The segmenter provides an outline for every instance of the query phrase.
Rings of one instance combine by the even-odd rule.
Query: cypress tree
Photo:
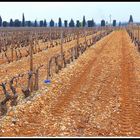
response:
[[[34,27],[37,27],[37,20],[35,20],[34,25]]]
[[[105,26],[105,20],[101,20],[101,26]]]
[[[113,26],[116,26],[116,20],[113,20]]]
[[[133,23],[133,18],[131,14],[130,16],[129,23]]]
[[[40,22],[40,27],[43,27],[43,23],[44,24],[42,19]]]
[[[8,26],[8,22],[7,21],[3,21],[3,27],[7,27]]]
[[[0,28],[2,25],[2,19],[0,15]]]
[[[22,19],[22,27],[26,26],[25,25],[25,19],[24,14],[23,12]]]
[[[67,20],[64,20],[64,26],[67,27]]]
[[[46,20],[44,20],[44,27],[48,26],[47,25]]]
[[[9,26],[12,27],[14,26],[14,23],[12,19],[10,19],[10,21]]]
[[[71,21],[69,23],[69,27],[75,27],[75,25],[73,19],[71,19]]]
[[[83,15],[83,27],[87,26],[86,25],[85,15],[84,17]]]
[[[62,27],[62,23],[61,18],[59,18],[58,25],[60,27]]]
[[[50,27],[54,27],[54,21],[51,19],[50,23]]]
[[[80,27],[80,21],[78,19],[76,22],[76,27]]]

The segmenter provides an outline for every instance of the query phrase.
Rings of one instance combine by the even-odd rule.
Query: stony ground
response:
[[[106,37],[90,48],[73,63],[66,68],[62,70],[59,74],[54,76],[50,85],[44,85],[41,90],[39,90],[33,98],[29,98],[20,103],[17,107],[11,108],[7,115],[0,120],[0,136],[40,136],[44,137],[53,136],[86,136],[92,137],[99,136],[140,136],[140,65],[140,55],[135,46],[131,42],[130,38],[125,30],[118,31],[115,31]]]

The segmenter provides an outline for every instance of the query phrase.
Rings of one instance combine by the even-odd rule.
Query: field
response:
[[[87,136],[91,137],[98,136],[140,136],[140,69],[139,40],[138,38],[134,39],[138,31],[137,28],[133,32],[131,27],[125,28],[113,28],[84,28],[60,29],[56,28],[52,29],[48,28],[46,29],[41,28],[35,29],[12,29],[2,30],[0,36],[1,36],[0,61],[0,81],[1,85],[0,90],[0,100],[1,104],[0,109],[0,136],[47,136]]]

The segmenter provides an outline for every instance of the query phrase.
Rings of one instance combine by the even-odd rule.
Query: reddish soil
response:
[[[125,30],[113,31],[109,36],[107,36],[90,48],[74,62],[64,69],[57,75],[54,76],[51,84],[42,86],[42,89],[36,92],[36,96],[26,99],[14,108],[11,108],[7,115],[0,120],[0,136],[41,136],[39,137],[58,136],[86,136],[92,137],[99,136],[140,136],[140,69],[139,71],[140,63],[140,56],[135,46],[131,42],[130,38]]]

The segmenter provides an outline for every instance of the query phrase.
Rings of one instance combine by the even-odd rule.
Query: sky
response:
[[[133,20],[139,23],[140,19],[140,2],[0,2],[0,14],[3,20],[9,21],[11,17],[13,19],[18,19],[22,20],[22,14],[23,12],[25,16],[25,20],[29,20],[34,21],[36,18],[39,22],[39,20],[43,20],[46,19],[48,23],[52,18],[55,22],[58,22],[58,18],[61,17],[62,21],[66,20],[70,21],[71,18],[75,20],[79,20],[82,21],[83,17],[84,14],[87,20],[91,20],[93,18],[96,23],[100,23],[101,20],[104,19],[109,22],[110,22],[110,20],[109,16],[111,15],[111,20],[116,19],[117,21],[126,22],[129,20],[130,15],[133,15]]]

